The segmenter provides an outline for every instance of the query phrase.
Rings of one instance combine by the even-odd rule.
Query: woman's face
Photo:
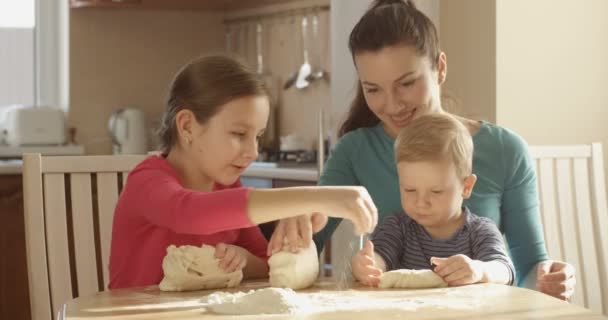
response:
[[[365,51],[355,55],[355,62],[360,82],[366,102],[372,111],[382,122],[386,131],[391,137],[395,138],[400,130],[406,126],[414,119],[425,113],[441,111],[440,94],[440,85],[444,82],[447,68],[445,54],[441,53],[436,69],[434,69],[428,57],[418,55],[414,47],[409,45],[399,45],[384,48],[378,51]]]

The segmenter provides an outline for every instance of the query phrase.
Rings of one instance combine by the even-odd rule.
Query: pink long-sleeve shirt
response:
[[[168,245],[215,245],[221,242],[241,246],[257,256],[266,259],[267,242],[259,228],[252,223],[247,215],[247,201],[250,189],[241,187],[239,180],[232,186],[215,185],[213,192],[203,192],[186,189],[181,183],[176,172],[164,157],[151,156],[138,165],[130,174],[116,206],[114,216],[109,268],[110,272],[110,289],[151,285],[159,283],[163,278],[162,263]]]

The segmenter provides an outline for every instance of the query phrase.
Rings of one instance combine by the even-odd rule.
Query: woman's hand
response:
[[[359,251],[356,255],[352,257],[351,264],[353,275],[358,281],[365,285],[370,286],[377,286],[379,282],[379,278],[382,274],[382,270],[376,265],[374,249],[372,241],[367,240],[362,250]]]
[[[229,273],[243,269],[247,264],[248,251],[241,247],[233,245],[222,243],[218,243],[215,247],[215,252],[214,256],[220,260],[219,267],[226,272]]]
[[[319,213],[314,213],[311,215],[303,215],[291,218],[282,219],[278,223],[269,242],[267,253],[268,256],[284,249],[296,253],[302,248],[308,248],[312,241],[312,235],[323,229],[327,222],[327,216]],[[283,239],[287,239],[288,248],[283,248],[285,244]]]
[[[484,278],[484,266],[482,261],[470,259],[467,255],[460,254],[459,255],[455,255],[448,258],[439,258],[435,257],[431,258],[431,263],[436,265],[433,271],[443,278],[446,283],[451,286],[457,286],[481,282]]]
[[[562,300],[569,300],[573,294],[576,282],[575,272],[575,268],[571,265],[567,263],[559,261],[547,260],[538,264],[537,269],[537,280],[536,285],[539,291]]]

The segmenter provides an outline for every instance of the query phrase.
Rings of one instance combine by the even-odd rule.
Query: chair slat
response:
[[[574,159],[573,164],[574,192],[575,196],[576,216],[575,218],[578,222],[578,228],[577,232],[580,245],[578,249],[582,256],[582,261],[581,270],[585,272],[579,272],[579,278],[582,279],[587,290],[586,292],[600,292],[600,284],[598,270],[598,258],[593,233],[589,232],[593,227],[593,221],[590,198],[589,185],[589,171],[587,159]],[[587,307],[598,313],[602,314],[602,305],[601,296],[594,294],[586,294]]]
[[[78,296],[89,295],[98,291],[97,272],[94,237],[95,233],[93,218],[93,207],[91,187],[91,176],[87,173],[74,173],[70,175],[71,187],[72,214],[76,271],[78,282]]]
[[[552,159],[540,159],[538,176],[541,188],[539,189],[542,208],[542,213],[544,224],[545,241],[549,255],[552,259],[561,260],[563,261],[562,249],[560,243],[560,234],[555,195],[555,188],[554,167]]]
[[[109,283],[109,260],[114,210],[118,197],[118,173],[101,173],[97,175],[97,182],[99,222],[99,229],[100,238],[103,279],[103,288],[106,289]]]
[[[31,316],[32,320],[46,320],[52,317],[51,302],[49,295],[49,281],[46,246],[45,229],[43,190],[42,176],[40,170],[41,158],[40,154],[25,154],[24,158],[23,177],[25,226],[29,291],[31,310]]]
[[[129,173],[129,171],[123,171],[122,174],[122,185],[123,191],[126,185]]]
[[[574,191],[572,188],[572,172],[570,159],[557,159],[556,161],[558,200],[561,228],[561,240],[564,251],[564,260],[572,264],[578,270],[582,270],[582,263],[578,245],[580,236],[578,233],[578,222],[574,213],[574,208],[573,199]],[[575,293],[571,300],[576,304],[583,306],[587,305],[585,297],[585,286],[584,279],[580,279],[576,282]]]
[[[134,168],[139,162],[143,161],[146,157],[145,155],[123,155],[119,156],[107,155],[99,155],[95,156],[61,156],[45,157],[41,167],[43,173],[82,173],[105,172],[128,171]]]
[[[595,240],[598,245],[599,261],[599,276],[601,283],[603,302],[603,308],[604,314],[608,315],[608,232],[606,232],[608,224],[608,212],[606,194],[604,160],[601,143],[593,143],[592,146],[592,191],[592,204],[594,220],[594,229]]]
[[[46,215],[47,245],[50,289],[52,304],[52,314],[56,314],[59,311],[62,304],[73,297],[70,272],[70,264],[68,248],[68,238],[64,174],[44,174],[44,198]]]
[[[541,221],[544,227],[545,223],[544,218],[544,215],[541,213],[544,212],[543,207],[543,203],[540,194],[542,193],[540,192],[541,188],[540,179],[537,175],[536,183],[536,187],[538,191],[538,195],[539,209]],[[537,174],[539,172],[540,162],[537,158],[533,160],[534,165],[534,169]],[[543,227],[543,234],[545,239],[548,238]]]

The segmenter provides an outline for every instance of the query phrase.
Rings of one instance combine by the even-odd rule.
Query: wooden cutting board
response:
[[[313,287],[306,290],[298,291],[298,295],[307,297],[318,304],[295,315],[263,315],[229,316],[213,314],[206,310],[201,303],[202,298],[216,290],[176,293],[160,292],[157,287],[118,290],[101,292],[89,297],[81,297],[66,303],[65,315],[66,319],[220,319],[345,319],[349,320],[360,319],[531,319],[607,319],[588,310],[531,290],[501,285],[485,284],[449,288],[418,290],[382,290],[353,285],[350,289],[331,281],[319,281]],[[245,291],[268,287],[266,280],[243,283],[239,288],[222,290],[230,292]]]

